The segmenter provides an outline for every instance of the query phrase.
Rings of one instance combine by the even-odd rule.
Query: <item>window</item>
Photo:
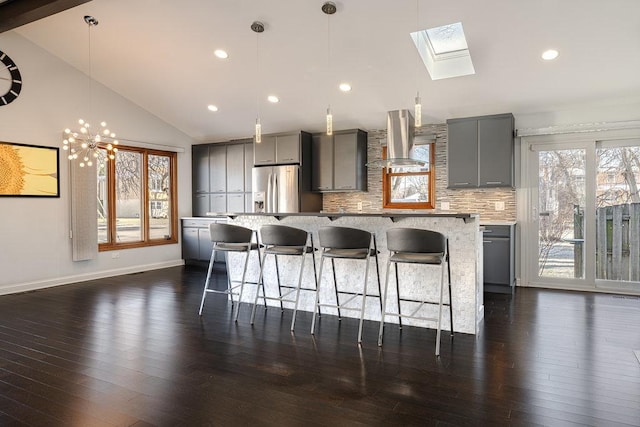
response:
[[[116,249],[173,243],[177,243],[176,153],[120,146],[114,159],[100,162],[97,169],[98,179],[98,210],[97,214],[99,250],[103,251]],[[101,155],[106,157],[106,150],[101,150]]]
[[[435,194],[434,143],[415,146],[412,154],[414,158],[420,159],[425,162],[425,166],[399,167],[383,168],[383,208],[408,209],[434,209],[435,205]],[[383,147],[383,159],[386,158],[386,147]]]

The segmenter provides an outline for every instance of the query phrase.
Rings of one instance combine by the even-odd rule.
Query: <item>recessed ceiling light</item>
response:
[[[341,83],[339,86],[340,90],[344,92],[348,92],[351,91],[352,88],[350,84],[348,83]]]
[[[269,102],[273,103],[277,103],[279,102],[279,98],[277,96],[273,95],[269,95],[267,98]]]
[[[228,54],[226,51],[219,49],[214,51],[215,56],[221,59],[226,59],[228,58]]]
[[[207,107],[210,111],[214,112],[218,111],[218,107],[214,105],[208,105],[208,107]]]
[[[556,50],[554,49],[551,49],[544,51],[541,56],[543,60],[552,60],[557,58],[559,54],[560,53]]]

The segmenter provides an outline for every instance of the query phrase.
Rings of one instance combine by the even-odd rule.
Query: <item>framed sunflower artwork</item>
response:
[[[55,147],[50,147],[4,142],[0,142],[0,197],[60,197],[59,168],[59,149]]]

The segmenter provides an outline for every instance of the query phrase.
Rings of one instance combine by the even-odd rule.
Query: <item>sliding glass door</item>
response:
[[[528,277],[533,284],[557,287],[640,292],[640,140],[626,139],[595,140],[578,142],[528,143],[529,169],[528,178],[532,188],[528,224],[523,235],[526,245]]]

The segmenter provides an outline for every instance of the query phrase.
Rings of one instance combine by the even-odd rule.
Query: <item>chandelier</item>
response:
[[[118,140],[116,139],[116,134],[108,129],[106,122],[101,122],[99,128],[95,129],[89,123],[82,119],[78,119],[78,125],[80,126],[79,130],[65,129],[63,137],[63,150],[68,152],[68,159],[71,161],[78,161],[79,167],[92,166],[95,162],[99,163],[114,159],[117,151]],[[92,16],[84,16],[84,20],[88,27],[89,72],[89,110],[91,110],[91,85],[92,81],[91,70],[91,28],[98,25],[98,21]]]

